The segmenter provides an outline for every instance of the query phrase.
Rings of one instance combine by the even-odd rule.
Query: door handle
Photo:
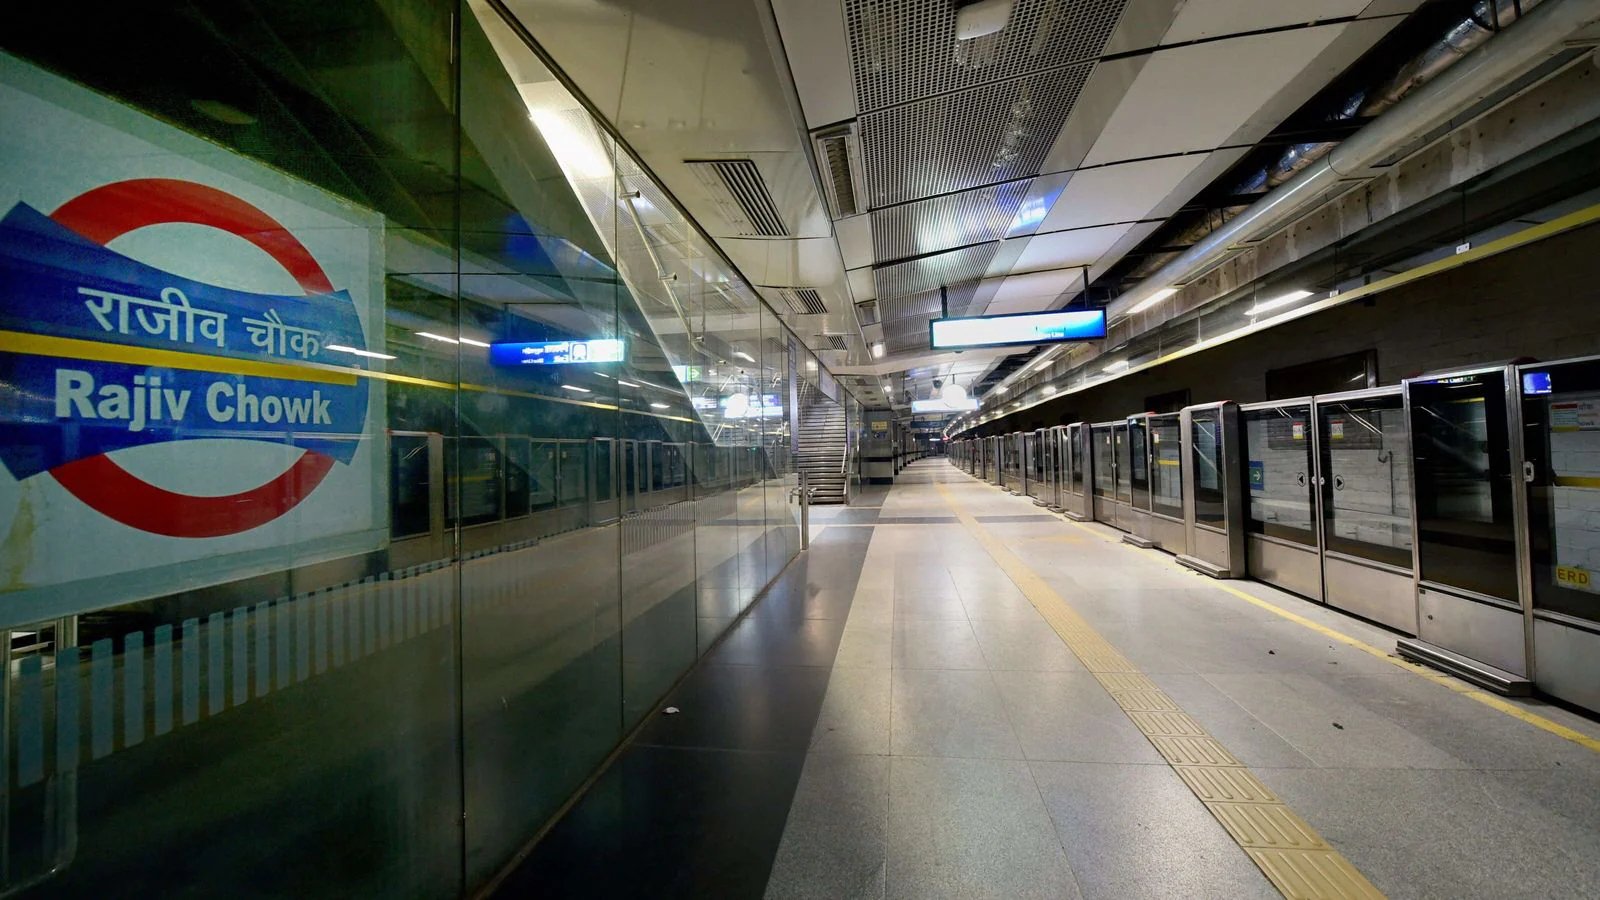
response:
[[[1525,482],[1530,484],[1534,482],[1536,478],[1536,472],[1534,464],[1530,461],[1523,461],[1523,477]]]
[[[1342,476],[1336,474],[1333,479],[1334,489],[1337,490],[1344,490],[1345,482]]]

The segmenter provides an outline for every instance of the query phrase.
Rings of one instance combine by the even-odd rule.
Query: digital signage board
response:
[[[1106,336],[1106,318],[1104,309],[1070,310],[988,316],[935,319],[930,322],[930,346],[934,349],[958,349],[1028,345],[1102,339]]]
[[[538,342],[507,342],[495,343],[490,346],[490,363],[500,366],[509,366],[612,363],[624,361],[625,355],[625,341],[618,339],[597,339]]]

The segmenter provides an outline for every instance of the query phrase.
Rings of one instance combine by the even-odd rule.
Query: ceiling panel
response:
[[[1268,2],[1240,2],[1236,0],[1189,0],[1181,9],[1160,43],[1170,44],[1199,40],[1244,32],[1251,32],[1357,15],[1370,5],[1371,0],[1272,0]]]
[[[1077,171],[1056,200],[1038,230],[1044,232],[1131,221],[1143,218],[1162,202],[1181,182],[1205,160],[1206,154],[1200,153],[1119,164]]]
[[[935,94],[939,94],[1099,56],[1121,17],[1126,0],[1017,0],[1005,28],[998,33],[963,42],[955,39],[956,4],[949,0],[844,0],[846,31],[848,35],[859,110],[867,112]]]
[[[1000,244],[995,242],[938,254],[903,263],[878,268],[874,270],[876,294],[879,299],[937,290],[941,286],[956,286],[975,281],[982,277]],[[950,308],[955,309],[956,305],[953,299]]]
[[[835,220],[835,235],[839,244],[844,266],[848,269],[870,266],[874,260],[872,241],[871,217],[866,214]]]
[[[1056,270],[1007,276],[999,286],[984,313],[988,315],[1039,311],[1049,308],[1063,293],[1081,291],[1082,283],[1081,270]]]
[[[1086,165],[1163,155],[1220,146],[1342,32],[1342,24],[1222,40],[1159,51],[1147,62],[1086,158]]]
[[[1038,235],[1030,238],[1013,268],[1013,272],[1021,273],[1094,264],[1132,226],[1123,224]]]
[[[1005,235],[1028,189],[1029,180],[1022,180],[1006,184],[976,189],[876,210],[871,213],[874,248],[878,260],[885,261],[926,254],[1000,239]]]
[[[1087,63],[920,100],[861,116],[859,126],[869,203],[873,208],[1014,180],[1036,174],[1093,66]]]
[[[879,312],[880,322],[887,322],[913,316],[925,316],[940,312],[942,308],[941,299],[937,290],[907,296],[884,299],[879,302]]]

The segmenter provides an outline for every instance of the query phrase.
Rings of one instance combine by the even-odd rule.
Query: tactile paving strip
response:
[[[1199,723],[1091,627],[1052,587],[952,501],[942,484],[939,490],[965,526],[1031,602],[1071,650],[1241,848],[1285,897],[1309,900],[1361,900],[1384,897],[1346,858],[1331,848],[1310,824],[1294,812]]]

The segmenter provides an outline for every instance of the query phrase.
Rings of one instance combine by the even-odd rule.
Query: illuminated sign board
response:
[[[785,413],[777,394],[754,395],[734,394],[720,400],[722,417],[727,419],[781,417]]]
[[[930,346],[934,349],[947,349],[1025,345],[1099,339],[1106,337],[1106,320],[1104,309],[1072,310],[976,317],[937,319],[930,322]]]
[[[625,356],[625,342],[620,339],[582,340],[542,342],[517,342],[495,343],[491,345],[489,357],[492,364],[502,366],[602,363],[622,362]]]
[[[977,399],[970,397],[961,401],[949,402],[942,399],[912,400],[912,410],[913,414],[930,413],[951,413],[975,411],[979,405]]]

